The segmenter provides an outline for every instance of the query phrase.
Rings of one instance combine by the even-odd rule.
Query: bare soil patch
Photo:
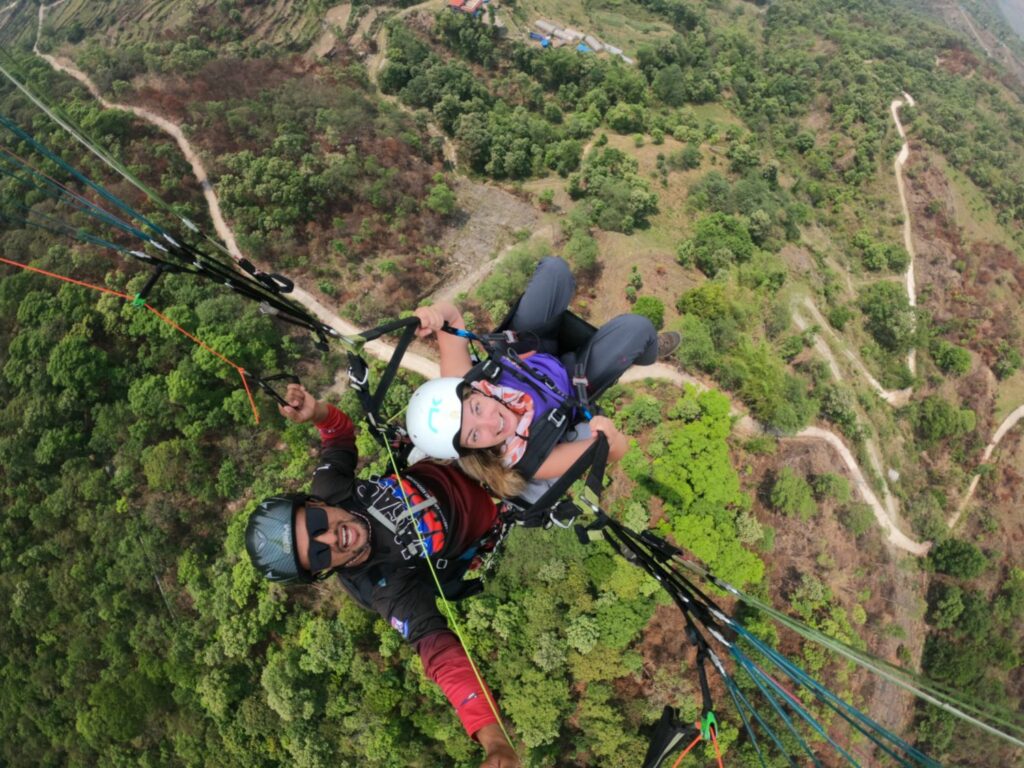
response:
[[[435,298],[453,299],[460,293],[468,291],[482,280],[498,260],[499,251],[513,241],[515,233],[522,231],[534,233],[540,225],[542,215],[531,204],[495,185],[473,181],[463,177],[456,177],[455,181],[458,209],[441,241],[441,246],[449,258],[442,275],[442,289]],[[553,238],[553,232],[548,231],[549,240]]]

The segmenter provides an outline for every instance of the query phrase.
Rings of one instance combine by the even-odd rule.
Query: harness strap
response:
[[[369,367],[364,358],[354,348],[348,351],[349,367],[348,371],[350,384],[355,391],[376,439],[381,443],[390,442],[400,435],[390,435],[387,427],[382,424],[380,409],[388,390],[393,382],[403,357],[414,337],[419,324],[418,318],[410,317],[389,322],[364,332],[354,341],[359,344],[374,340],[387,333],[405,328],[399,340],[375,391],[371,391],[369,383]]]
[[[599,432],[590,447],[580,455],[570,468],[536,501],[524,509],[513,501],[506,503],[506,515],[514,521],[527,527],[556,525],[569,528],[580,511],[599,511],[597,504],[602,491],[608,454],[607,438]],[[567,492],[574,482],[589,471],[585,490],[576,500],[561,504],[557,503]]]

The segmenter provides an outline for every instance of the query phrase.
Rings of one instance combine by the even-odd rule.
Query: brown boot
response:
[[[681,336],[677,331],[660,332],[657,337],[658,347],[657,357],[659,360],[668,358],[676,351],[681,342]]]

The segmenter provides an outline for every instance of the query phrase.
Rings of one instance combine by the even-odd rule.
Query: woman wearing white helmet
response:
[[[514,470],[530,449],[530,429],[537,418],[563,404],[550,387],[504,371],[495,382],[462,380],[472,366],[467,339],[440,331],[445,323],[457,329],[466,327],[460,311],[450,303],[440,302],[414,311],[422,326],[416,331],[422,338],[436,333],[439,347],[441,378],[423,384],[413,395],[407,413],[407,429],[416,448],[435,459],[458,459],[463,469],[504,497],[516,496],[522,490],[523,478]],[[563,393],[573,392],[569,372],[558,357],[555,336],[562,313],[567,309],[576,285],[567,264],[559,258],[546,258],[540,262],[512,318],[511,328],[521,336],[533,337],[539,350],[519,354],[531,368],[547,377]],[[680,344],[678,333],[658,334],[648,319],[631,313],[617,317],[597,330],[580,356],[585,360],[590,392],[603,390],[633,364],[648,365],[673,351]],[[625,453],[629,443],[610,419],[598,415],[589,421],[589,430],[579,429],[580,439],[555,445],[526,479],[549,480],[561,476],[592,443],[596,432],[604,433],[609,443],[609,460],[616,461]]]

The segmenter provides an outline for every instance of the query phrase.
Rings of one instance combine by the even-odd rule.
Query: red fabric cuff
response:
[[[482,688],[464,651],[456,636],[451,631],[442,631],[427,636],[416,645],[428,677],[438,685],[450,702],[467,733],[472,736],[484,726],[498,722],[489,700],[493,698],[486,686]]]
[[[351,419],[334,405],[327,404],[328,414],[322,421],[315,424],[320,434],[322,444],[326,447],[354,445],[355,439],[355,428]]]

